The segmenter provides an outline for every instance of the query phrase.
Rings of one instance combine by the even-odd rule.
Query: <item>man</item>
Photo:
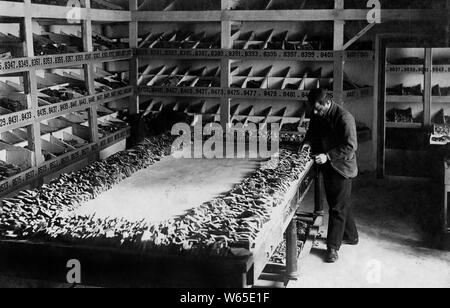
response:
[[[358,176],[358,170],[356,152],[358,146],[356,125],[354,117],[342,107],[333,102],[332,98],[323,89],[315,89],[309,92],[307,112],[311,114],[311,122],[302,150],[311,152],[323,175],[326,195],[330,210],[327,244],[328,248],[326,262],[331,263],[337,262],[339,258],[338,253],[342,244],[358,245],[359,237],[353,214],[351,202],[352,180]]]

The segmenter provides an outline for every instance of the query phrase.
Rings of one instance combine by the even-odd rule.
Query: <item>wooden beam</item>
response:
[[[130,11],[119,11],[107,10],[95,9],[91,9],[91,16],[92,20],[96,21],[111,22],[128,22],[132,21],[132,15]]]
[[[130,85],[137,87],[139,78],[139,64],[138,57],[133,57],[130,61],[130,68],[129,77]],[[136,20],[129,23],[129,47],[134,49],[138,47],[138,42],[139,24]],[[139,95],[131,95],[129,103],[129,115],[135,115],[139,113]],[[129,6],[131,11],[137,11],[138,7],[138,0],[129,0]]]
[[[335,10],[272,10],[268,11],[250,10],[243,11],[230,11],[224,12],[224,18],[227,20],[252,21],[322,21],[329,20],[342,19],[342,12]],[[359,12],[356,19],[359,19],[366,18],[363,12]]]
[[[230,11],[224,12],[224,19],[230,20],[249,21],[330,21],[339,20],[350,21],[367,20],[367,14],[371,11],[366,9],[337,9],[319,10],[286,10],[256,11],[247,10],[243,11]],[[439,9],[441,10],[433,9],[418,10],[400,9],[382,10],[381,15],[382,22],[391,21],[438,20],[447,20],[450,11]]]
[[[318,10],[281,10],[259,11],[217,11],[197,12],[193,11],[179,12],[121,11],[91,9],[92,20],[109,22],[114,21],[118,22],[145,21],[151,20],[155,22],[200,21],[214,21],[229,20],[252,21],[300,21],[366,20],[369,9],[340,9]],[[449,10],[441,9],[410,10],[406,9],[398,9],[394,10],[381,10],[382,22],[392,20],[403,21],[426,20],[440,20],[447,21],[449,14]],[[34,15],[33,18],[47,18],[60,19],[70,11],[70,7],[36,4],[31,4]],[[24,7],[24,3],[5,1],[0,1],[0,12],[8,12],[8,16],[21,17],[25,17]],[[80,20],[85,20],[88,18],[87,9],[81,8]]]
[[[431,124],[431,114],[432,94],[432,84],[433,80],[432,75],[433,69],[433,50],[430,48],[425,48],[425,62],[424,85],[424,123],[425,127],[430,126]]]
[[[389,21],[411,21],[420,20],[439,21],[437,20],[447,21],[449,17],[450,11],[449,9],[427,9],[421,10],[409,9],[411,10],[405,9],[398,9],[394,10],[381,10],[381,18],[382,22]]]
[[[369,24],[354,37],[347,42],[343,47],[343,50],[345,50],[349,48],[349,47],[363,36],[375,26],[375,23],[370,23],[372,24]]]
[[[98,127],[97,110],[97,106],[88,108],[88,119],[91,137],[90,142],[94,143],[98,143],[100,138],[99,137]],[[86,52],[93,52],[92,29],[92,21],[89,19],[82,21],[82,31],[84,50]],[[85,82],[86,88],[90,95],[95,95],[95,85],[94,64],[90,63],[83,66]],[[86,10],[90,11],[90,0],[85,0]],[[88,13],[88,18],[90,15]]]
[[[334,20],[334,50],[336,51],[334,61],[334,72],[333,85],[334,99],[336,103],[341,104],[343,103],[344,77],[344,53],[343,49],[344,43],[344,35],[345,21],[341,20]],[[344,0],[335,0],[335,9],[344,9]]]
[[[231,34],[231,20],[221,20],[221,45],[222,49],[232,49],[233,45]],[[224,131],[228,128],[232,121],[231,114],[231,100],[228,98],[221,98],[221,124],[224,130]],[[231,77],[231,63],[230,59],[221,59],[221,87],[230,87],[232,78]],[[230,0],[221,0],[221,7],[222,11],[227,12],[230,8]]]
[[[445,27],[444,31],[445,35],[444,42],[446,47],[449,47],[450,45],[450,18],[447,18],[447,20],[445,24],[444,22],[444,27]],[[446,0],[446,10],[449,11],[450,9],[450,0]]]
[[[26,12],[25,8],[29,7],[33,13],[33,18],[67,19],[66,17],[72,8],[71,7],[50,5],[30,3],[27,7],[25,3],[5,1],[0,1],[0,12],[8,12],[6,16],[15,17],[26,17]],[[113,20],[116,22],[127,22],[131,21],[132,12],[126,11],[105,10],[97,9],[92,9],[92,20],[110,22]],[[88,11],[84,8],[80,8],[80,20],[86,20],[88,17]]]
[[[153,22],[214,22],[218,22],[222,20],[222,11],[206,11],[201,12],[195,11],[167,11],[163,12],[143,11],[131,11],[131,17],[132,21],[148,22],[150,20]]]
[[[374,124],[376,128],[373,133],[373,140],[376,147],[377,174],[378,178],[385,178],[385,151],[386,129],[386,78],[385,74],[386,64],[386,45],[384,40],[381,36],[377,36],[375,48],[375,82],[374,89],[375,87],[374,96]]]
[[[31,0],[24,0],[24,10],[25,16],[24,21],[22,24],[21,35],[24,40],[24,55],[30,57],[34,56],[33,34],[32,15],[32,11],[30,10]],[[34,152],[35,156],[34,163],[34,167],[39,167],[43,165],[45,161],[42,151],[41,126],[40,123],[35,123],[27,127],[28,145],[29,149]],[[38,95],[37,82],[36,69],[31,69],[24,74],[24,90],[27,95],[27,108],[35,111],[38,107]]]

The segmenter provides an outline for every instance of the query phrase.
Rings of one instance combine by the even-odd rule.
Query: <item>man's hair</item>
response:
[[[316,103],[318,103],[324,106],[325,105],[328,103],[332,103],[332,97],[323,89],[313,89],[309,92],[308,99],[309,103],[313,105]]]

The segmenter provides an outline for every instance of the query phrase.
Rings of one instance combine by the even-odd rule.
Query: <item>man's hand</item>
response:
[[[312,149],[310,144],[307,143],[303,145],[301,149],[301,152],[311,152]]]
[[[315,157],[315,160],[316,164],[321,165],[322,165],[326,164],[328,160],[328,156],[325,154],[320,154]]]

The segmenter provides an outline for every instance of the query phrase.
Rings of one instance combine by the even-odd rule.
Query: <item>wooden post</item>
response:
[[[445,233],[449,233],[450,231],[450,209],[449,205],[450,183],[450,163],[449,165],[445,159],[444,162],[444,178],[443,182],[444,186],[444,207],[442,212],[443,216],[442,222],[443,224],[443,232]]]
[[[224,20],[223,17],[226,14],[222,14],[221,29],[221,45],[222,49],[232,49],[231,30],[231,20]],[[221,124],[225,132],[229,126],[231,121],[231,100],[227,97],[221,97]],[[230,87],[231,83],[231,63],[229,59],[221,59],[221,87],[226,88]],[[221,0],[221,7],[222,11],[228,11],[230,8],[230,0]]]
[[[317,216],[324,216],[324,196],[323,191],[324,193],[323,180],[323,175],[318,165],[315,165],[315,172],[314,193],[314,202],[315,206],[314,213]]]
[[[450,210],[449,203],[450,185],[445,185],[444,205],[444,209],[443,226],[443,231],[446,233],[450,233],[450,215],[449,208]]]
[[[450,46],[450,19],[448,18],[447,18],[445,23],[444,24],[445,29],[444,30],[445,35],[444,42],[445,46],[448,47]],[[450,8],[450,0],[446,0],[446,11],[448,12]]]
[[[138,61],[138,57],[133,57],[130,61],[130,68],[129,77],[130,85],[136,87],[138,86],[138,81],[139,77],[138,72],[139,65]],[[133,21],[129,23],[129,47],[133,49],[138,48],[138,36],[139,36],[138,32],[139,30],[137,21]],[[134,95],[130,96],[129,115],[137,115],[139,112],[139,97]],[[129,0],[130,11],[138,11],[138,0]]]
[[[93,52],[92,29],[92,25],[90,0],[85,0],[85,2],[87,13],[87,19],[82,22],[82,31],[84,50],[86,52]],[[91,136],[90,143],[98,143],[99,141],[98,125],[97,112],[97,106],[88,108],[89,120],[89,124]],[[86,88],[90,95],[95,95],[95,83],[94,64],[90,63],[83,65],[84,73]]]
[[[297,280],[299,277],[298,261],[297,240],[298,240],[297,233],[297,227],[295,217],[289,225],[286,234],[286,278],[289,280]]]
[[[345,20],[334,20],[334,48],[335,52],[334,67],[334,84],[333,88],[334,94],[334,98],[335,102],[339,104],[343,104],[344,75],[344,54],[343,50],[344,44],[344,34]],[[335,9],[344,9],[344,0],[335,0]]]
[[[129,98],[129,105],[128,109],[129,117],[129,123],[131,126],[131,137],[129,140],[130,145],[133,145],[141,141],[140,121],[141,121],[139,113],[140,111],[140,100],[137,92]],[[130,85],[137,89],[139,81],[139,61],[137,55],[136,57],[131,58],[129,68],[129,79]],[[129,47],[134,49],[138,48],[139,26],[138,21],[131,21],[129,24]],[[132,12],[138,10],[138,0],[129,0],[129,7]]]
[[[432,78],[433,56],[433,50],[430,48],[425,48],[425,62],[424,85],[424,126],[427,127],[431,125],[431,115],[432,93]]]
[[[380,37],[377,37],[375,50],[376,54],[375,65],[375,86],[374,103],[376,124],[377,130],[374,134],[377,152],[377,178],[384,178],[385,174],[385,164],[386,158],[385,154],[386,138],[386,44],[384,39]]]
[[[24,46],[24,57],[34,57],[33,32],[32,19],[31,0],[24,0],[25,8],[25,17],[21,25],[21,36],[25,43]],[[28,145],[30,150],[34,152],[35,158],[33,162],[34,166],[38,167],[44,164],[45,160],[42,153],[41,127],[40,123],[35,123],[27,127],[28,137]],[[36,69],[32,69],[24,73],[24,89],[27,96],[27,108],[35,110],[38,108],[38,95]]]

